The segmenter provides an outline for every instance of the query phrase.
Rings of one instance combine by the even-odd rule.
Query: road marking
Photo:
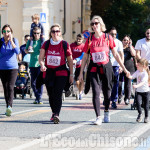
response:
[[[91,119],[91,120],[81,123],[78,124],[65,129],[61,130],[57,132],[52,133],[54,134],[49,134],[44,137],[44,139],[49,140],[50,140],[60,135],[71,131],[81,127],[85,125],[88,125],[90,121],[91,124],[91,121],[95,121],[95,119]],[[12,150],[21,150],[26,149],[35,145],[39,144],[43,138],[39,138],[41,139],[36,139],[30,142],[23,144],[19,146],[17,146],[13,148],[9,149]],[[110,116],[112,115],[120,112],[124,110],[116,110],[112,112],[110,110]]]

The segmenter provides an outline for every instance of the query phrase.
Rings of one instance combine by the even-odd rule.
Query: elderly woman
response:
[[[115,49],[115,44],[113,39],[110,35],[103,33],[106,30],[105,25],[101,17],[99,16],[94,16],[91,21],[91,29],[92,33],[90,38],[86,41],[83,52],[84,52],[84,55],[82,61],[79,79],[81,82],[83,79],[83,72],[88,56],[89,53],[91,56],[89,67],[90,73],[90,79],[92,87],[93,99],[92,97],[94,107],[96,114],[96,121],[93,123],[100,126],[102,122],[102,118],[100,116],[100,93],[101,89],[100,83],[102,83],[102,92],[103,90],[105,108],[104,113],[104,122],[109,122],[110,120],[109,113],[109,109],[111,93],[112,88],[113,84],[113,71],[111,63],[109,60],[109,50],[111,49],[113,55],[120,65],[124,71],[125,73],[129,74],[129,73],[124,66],[117,51]]]
[[[52,110],[52,116],[50,120],[54,122],[54,124],[58,124],[60,122],[59,117],[60,112],[62,104],[62,93],[67,79],[68,73],[66,66],[66,58],[68,63],[70,72],[70,79],[69,77],[70,83],[73,83],[73,62],[71,50],[67,42],[63,41],[62,38],[61,27],[59,24],[55,24],[51,26],[49,35],[50,37],[50,39],[44,43],[41,49],[40,53],[39,62],[41,67],[41,71],[46,73],[45,80],[45,82],[47,90],[49,96],[49,100],[50,106]]]
[[[16,55],[19,54],[20,50],[19,48],[19,44],[17,39],[13,38],[13,31],[9,24],[7,24],[3,26],[2,31],[3,37],[0,42],[0,76],[4,90],[4,94],[7,107],[6,112],[6,116],[11,116],[12,111],[12,107],[14,92],[14,88],[17,76],[18,70],[18,64]]]

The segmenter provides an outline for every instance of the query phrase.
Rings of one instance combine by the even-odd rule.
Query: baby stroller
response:
[[[23,62],[19,62],[18,64],[20,68],[20,65],[24,65],[26,69],[24,70],[26,71],[20,72],[18,70],[18,75],[14,89],[14,98],[17,98],[17,94],[20,94],[23,100],[26,94],[28,94],[30,95],[30,98],[32,98],[32,93],[30,76],[29,71],[28,62],[22,61]],[[26,77],[27,78],[25,84],[22,84],[20,80],[22,79],[20,79],[22,74],[24,74]]]

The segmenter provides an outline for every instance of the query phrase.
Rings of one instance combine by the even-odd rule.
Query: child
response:
[[[19,66],[19,73],[18,74],[16,83],[17,87],[24,87],[25,83],[26,84],[28,77],[26,69],[26,66],[22,64]]]
[[[142,58],[142,59],[137,60],[137,70],[132,76],[128,76],[128,78],[132,79],[136,78],[137,80],[137,84],[132,86],[134,87],[132,88],[136,88],[137,94],[137,100],[136,98],[137,104],[138,116],[136,120],[137,122],[141,122],[142,121],[142,117],[141,102],[143,102],[145,114],[144,123],[148,123],[148,119],[149,103],[149,80],[150,80],[148,64],[149,64],[147,60]]]
[[[31,18],[32,18],[32,22],[34,23],[31,24],[30,37],[30,45],[28,51],[28,53],[33,53],[34,52],[33,49],[33,30],[35,27],[39,27],[41,30],[41,36],[40,34],[41,42],[41,47],[43,45],[44,39],[44,30],[43,25],[39,22],[40,18],[38,14],[34,14]]]

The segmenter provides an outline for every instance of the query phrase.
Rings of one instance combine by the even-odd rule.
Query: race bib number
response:
[[[100,52],[92,53],[93,62],[96,63],[98,63],[106,61],[106,55],[105,51]]]
[[[47,65],[56,66],[60,66],[61,58],[60,56],[49,56],[51,55],[47,56]]]

